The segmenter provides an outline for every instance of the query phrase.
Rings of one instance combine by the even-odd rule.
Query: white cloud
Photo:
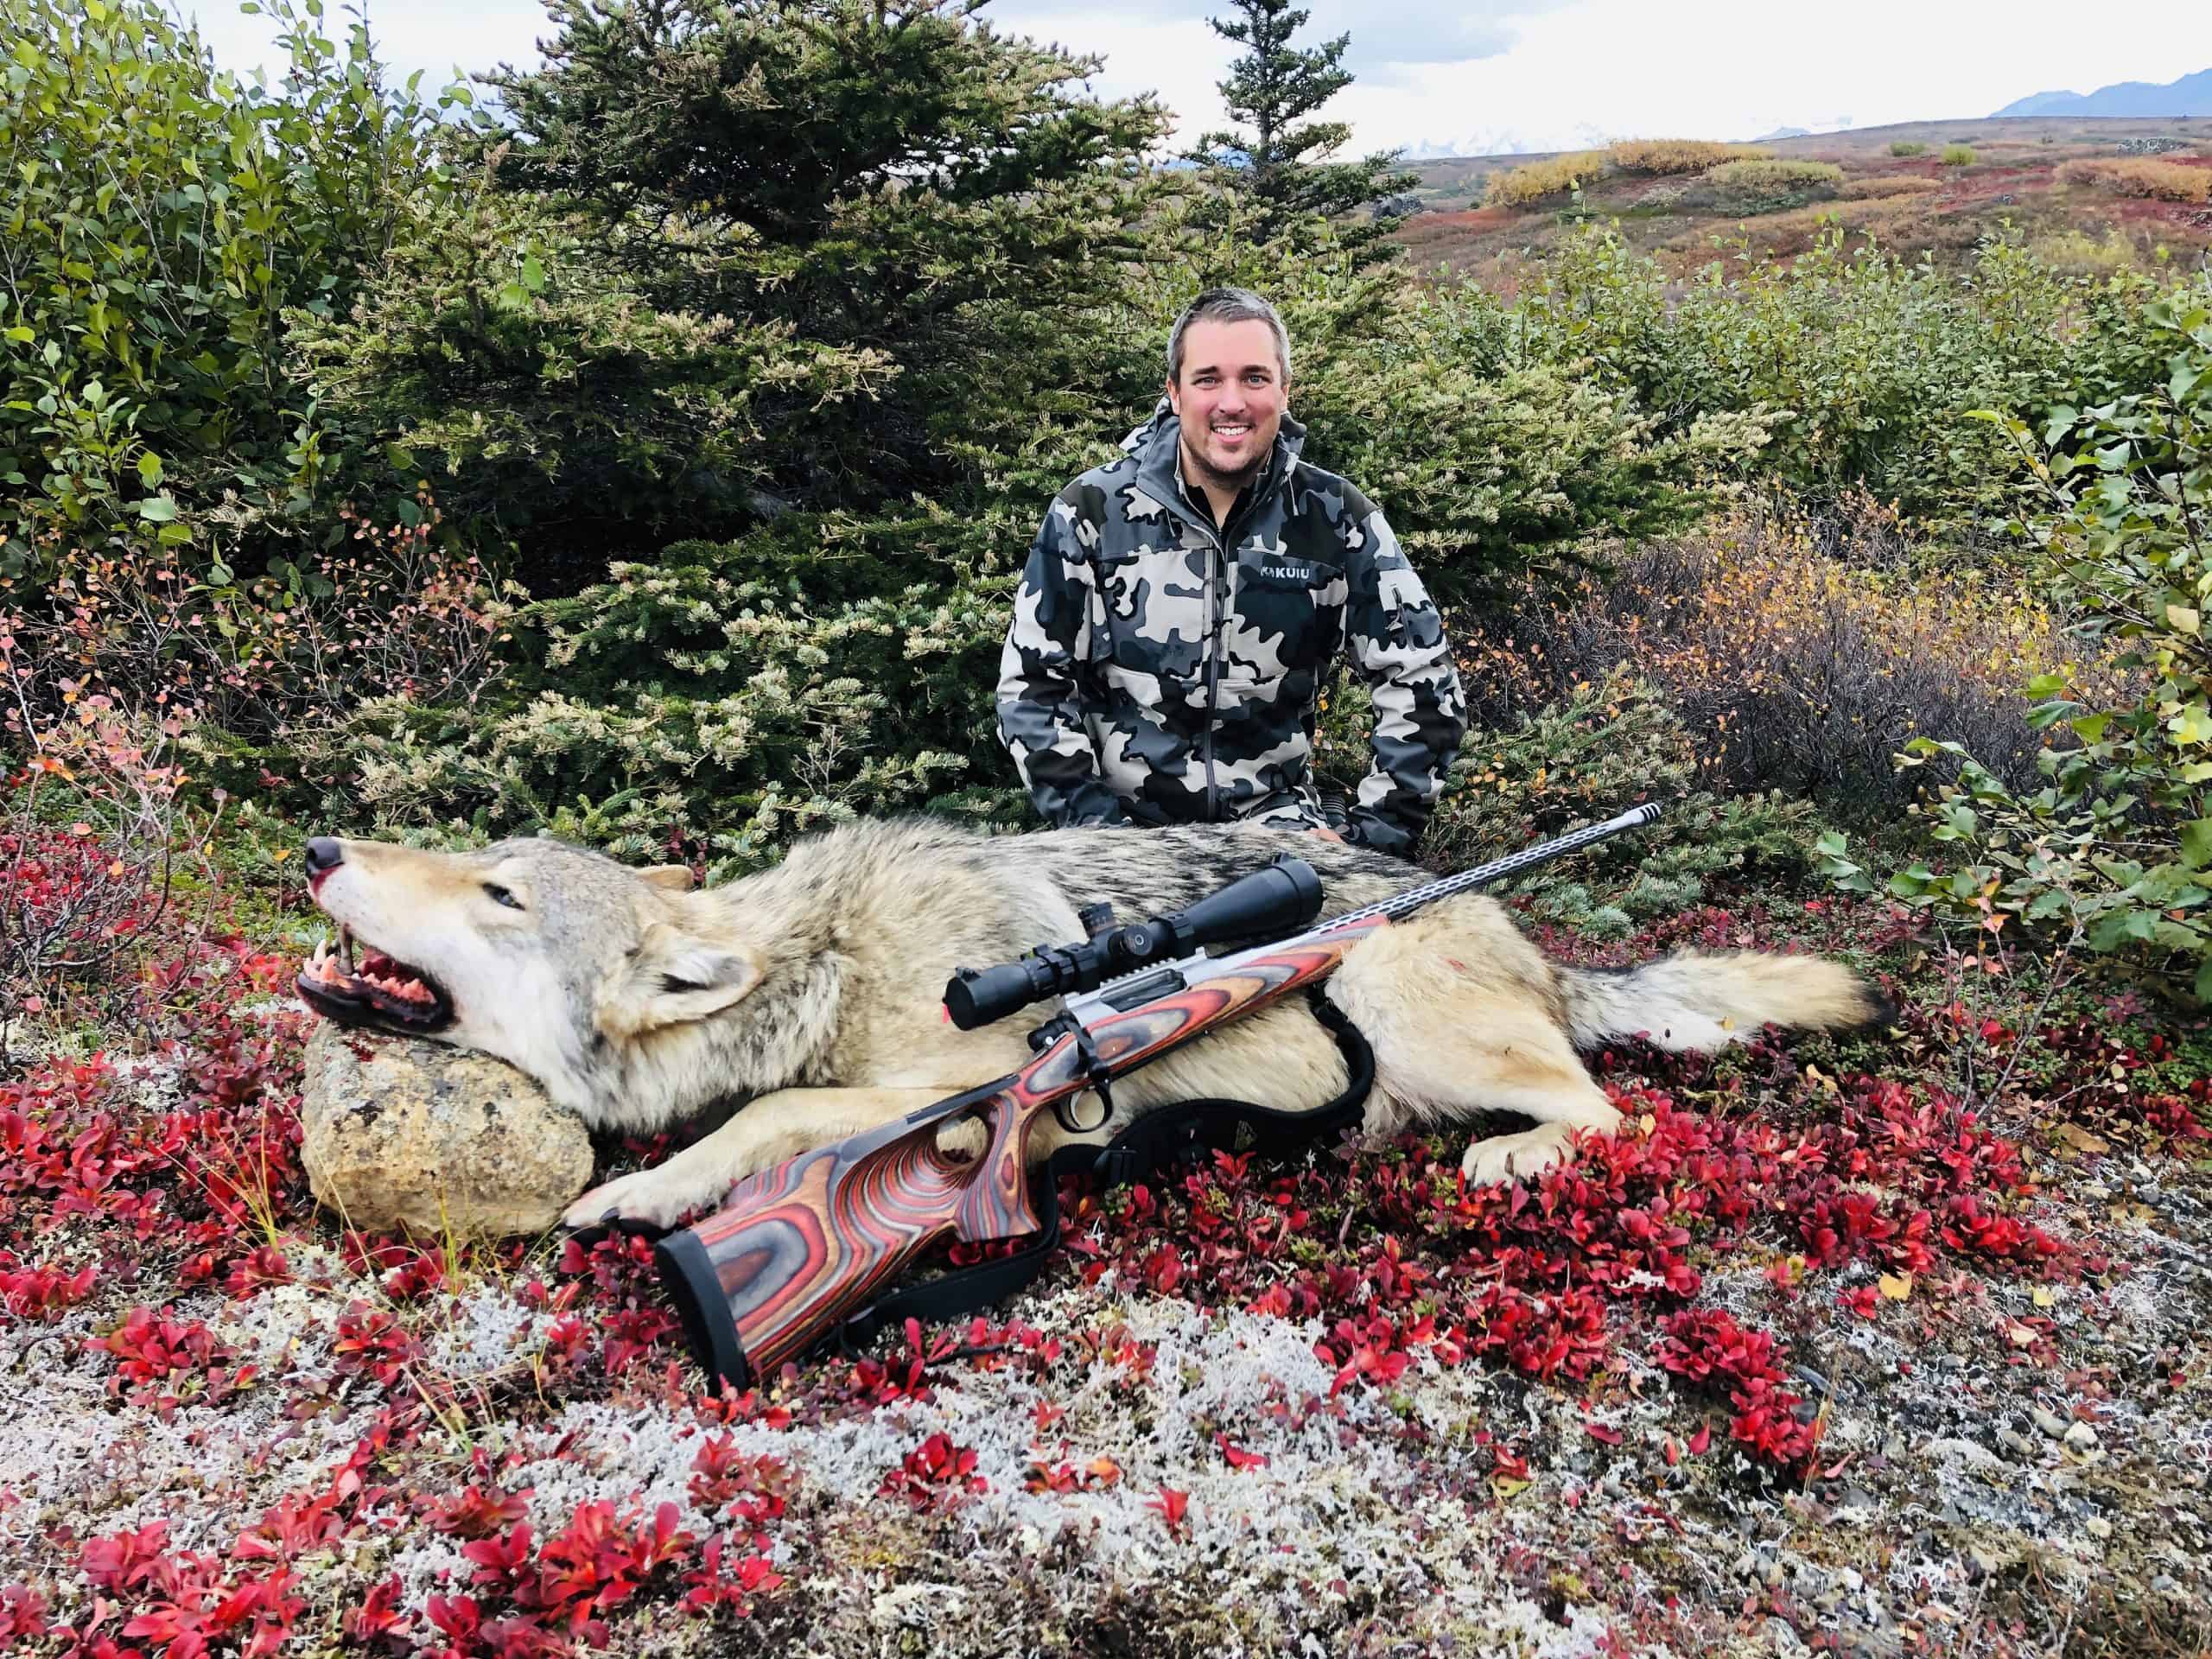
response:
[[[1783,125],[1819,129],[1945,118],[1975,118],[2032,92],[2140,79],[2159,83],[2212,63],[2212,6],[2197,0],[2134,0],[2122,28],[2082,29],[2074,0],[1864,0],[1849,10],[1751,0],[1431,0],[1377,8],[1351,0],[1309,0],[1313,16],[1300,40],[1316,42],[1350,29],[1348,63],[1360,77],[1327,111],[1353,124],[1356,149],[1471,142],[1484,148],[1561,149],[1625,135],[1747,138]],[[1224,119],[1216,87],[1236,50],[1203,20],[1230,12],[1226,0],[1134,0],[1108,14],[1081,0],[998,0],[982,15],[997,28],[1106,57],[1091,86],[1108,97],[1153,91],[1178,115],[1183,141]],[[529,65],[549,22],[534,0],[377,0],[372,16],[386,59],[401,75],[421,67],[429,84],[441,84],[455,66],[479,72],[502,60]],[[203,28],[226,67],[281,68],[265,19],[239,17],[226,0],[198,0]]]

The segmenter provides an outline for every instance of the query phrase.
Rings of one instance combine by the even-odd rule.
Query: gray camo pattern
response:
[[[1001,731],[1041,815],[1052,824],[1177,823],[1246,817],[1294,830],[1326,822],[1309,772],[1319,690],[1342,652],[1370,685],[1375,717],[1371,766],[1347,810],[1346,838],[1376,849],[1410,854],[1465,731],[1465,702],[1440,616],[1380,511],[1346,480],[1300,461],[1305,429],[1286,416],[1262,477],[1236,505],[1225,536],[1180,482],[1178,421],[1164,401],[1152,420],[1130,435],[1119,458],[1084,474],[1056,498],[1030,550],[1002,657],[996,704]]]

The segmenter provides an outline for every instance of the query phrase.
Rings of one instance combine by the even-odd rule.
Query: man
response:
[[[1086,473],[1057,497],[1030,551],[1003,654],[997,704],[1001,731],[1042,815],[1054,824],[1207,822],[1241,817],[1333,836],[1308,772],[1319,688],[1344,650],[1373,689],[1372,766],[1349,808],[1342,839],[1409,855],[1464,731],[1464,700],[1438,614],[1380,512],[1345,480],[1300,461],[1305,429],[1287,415],[1290,344],[1274,307],[1245,289],[1215,289],[1200,295],[1173,325],[1165,402],[1116,460]]]

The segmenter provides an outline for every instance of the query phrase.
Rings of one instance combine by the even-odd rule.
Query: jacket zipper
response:
[[[1204,753],[1207,792],[1207,823],[1216,822],[1219,814],[1215,737],[1219,664],[1218,642],[1222,583],[1226,580],[1226,555],[1218,536],[1212,545],[1217,568],[1210,573],[1205,721],[1204,732]]]

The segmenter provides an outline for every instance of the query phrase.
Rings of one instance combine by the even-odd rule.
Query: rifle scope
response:
[[[1204,945],[1280,936],[1305,927],[1318,914],[1323,897],[1319,879],[1309,862],[1287,855],[1174,914],[1124,926],[1103,925],[1080,944],[1037,947],[1017,961],[981,970],[960,968],[946,986],[944,1000],[952,1022],[962,1030],[975,1029],[1045,998],[1094,991],[1104,980],[1161,962],[1190,955]]]

